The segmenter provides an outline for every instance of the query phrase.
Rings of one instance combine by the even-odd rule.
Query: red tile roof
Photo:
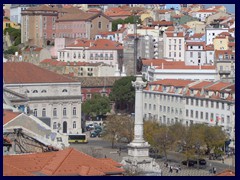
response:
[[[76,39],[75,42],[68,45],[66,46],[69,47],[90,47],[91,43],[95,42],[93,41],[95,40],[88,40],[80,39]]]
[[[172,26],[168,27],[165,31],[165,32],[170,31],[174,31],[174,27]]]
[[[10,110],[4,110],[3,113],[3,125],[4,125],[9,122],[16,117],[22,113],[16,112],[14,112]]]
[[[116,42],[106,39],[99,39],[95,41],[93,45],[88,49],[91,50],[119,50],[123,49],[123,47],[120,43]]]
[[[36,48],[32,48],[32,51],[35,52],[39,52],[44,48],[37,47]],[[28,48],[23,51],[29,52],[30,50],[30,48]]]
[[[202,33],[196,33],[191,36],[189,37],[192,38],[201,38],[206,34]]]
[[[203,82],[199,82],[199,83],[194,85],[190,87],[189,88],[189,89],[200,90],[204,88],[204,87],[209,85],[213,83],[214,82],[205,81],[201,81]]]
[[[184,36],[183,32],[178,32],[177,31],[176,36],[173,35],[176,33],[172,32],[166,32],[167,37],[180,37],[184,37]]]
[[[212,10],[202,9],[203,10],[199,10],[196,12],[205,13],[211,13],[218,12],[216,10]]]
[[[216,83],[211,85],[205,88],[205,90],[212,91],[220,91],[225,88],[231,85],[231,83],[225,82],[218,82]]]
[[[3,176],[33,176],[33,174],[27,171],[20,169],[16,167],[14,167],[14,166],[4,162],[3,165]]]
[[[154,66],[159,66],[157,67],[155,68],[157,69],[200,69],[200,68],[199,66],[187,65],[185,65],[185,62],[179,61],[167,61],[163,59],[149,59],[147,60],[143,60],[143,65],[150,66],[152,64]],[[205,66],[201,66],[201,70],[202,69],[215,69],[215,66],[211,65],[203,65]]]
[[[66,77],[42,68],[30,63],[24,62],[6,62],[4,63],[3,64],[3,74],[4,80],[6,84],[12,84],[31,83],[55,83],[74,82],[78,82]]]
[[[86,176],[112,175],[123,174],[124,170],[115,166],[118,163],[107,163],[101,159],[97,159],[72,148],[67,148],[67,149],[55,152],[51,152],[31,154],[11,155],[5,155],[3,158],[4,163],[9,164],[19,169],[26,171],[30,173],[38,173],[46,175],[57,176],[75,175]]]
[[[168,26],[173,26],[173,22],[171,21],[167,21],[163,20],[161,21],[153,21],[152,24],[153,25]]]
[[[186,45],[189,46],[205,46],[205,42],[186,42]]]
[[[206,51],[214,51],[214,45],[212,44],[208,44],[210,45],[206,45],[205,48]]]
[[[227,169],[228,170],[225,170],[215,175],[218,176],[235,176],[235,172],[231,170]]]

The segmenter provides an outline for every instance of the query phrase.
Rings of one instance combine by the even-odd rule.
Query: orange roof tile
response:
[[[202,33],[196,33],[191,36],[189,37],[192,38],[200,38],[204,36],[206,34]]]
[[[214,51],[214,45],[212,44],[208,44],[210,45],[206,45],[205,48],[206,51]]]
[[[231,83],[225,82],[218,82],[216,83],[211,85],[205,88],[205,90],[212,91],[220,91],[224,88],[229,87],[227,86],[231,85]]]
[[[106,39],[99,39],[95,41],[93,45],[88,49],[91,50],[119,50],[123,49],[123,47],[120,43],[116,42]]]
[[[180,37],[184,37],[184,36],[183,32],[178,32],[177,31],[176,36],[173,35],[176,33],[172,32],[166,32],[167,37]]]
[[[205,46],[205,42],[186,42],[186,45],[189,46]]]
[[[46,175],[58,176],[61,175],[73,175],[92,176],[118,174],[123,174],[124,170],[115,166],[118,163],[105,163],[107,162],[95,158],[76,150],[72,148],[68,148],[60,151],[41,153],[31,154],[11,155],[7,155],[3,157],[5,163],[9,164],[15,167],[32,173],[37,172]]]
[[[16,117],[22,113],[16,112],[14,112],[10,110],[4,110],[3,113],[3,125],[4,125],[9,122]]]
[[[76,81],[71,79],[53,72],[37,66],[33,64],[25,62],[7,62],[3,63],[3,74],[4,80],[6,84],[12,84],[31,83],[55,83],[74,82],[78,82]]]
[[[68,45],[65,47],[90,47],[91,43],[95,42],[93,41],[95,40],[90,40],[80,39],[76,39],[75,42]]]
[[[168,26],[172,26],[173,24],[173,22],[171,21],[167,21],[163,20],[161,21],[153,21],[152,24],[153,25]]]
[[[196,11],[198,12],[202,13],[200,12],[205,13],[213,13],[218,11],[214,10],[211,10],[204,9]]]
[[[29,172],[15,167],[7,163],[3,163],[3,176],[33,176],[33,174]]]
[[[204,87],[209,85],[213,83],[214,82],[205,81],[201,81],[203,82],[199,82],[199,83],[194,85],[190,87],[189,88],[189,89],[200,90],[204,88]]]
[[[235,176],[235,172],[229,169],[227,169],[223,171],[215,175],[218,176]]]
[[[170,31],[174,31],[174,27],[172,26],[168,27],[165,31],[165,32]]]

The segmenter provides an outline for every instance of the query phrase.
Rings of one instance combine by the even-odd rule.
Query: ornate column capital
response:
[[[135,90],[138,91],[140,90],[141,92],[145,86],[146,87],[147,82],[142,81],[142,75],[136,75],[136,81],[132,81],[132,86],[135,87]]]

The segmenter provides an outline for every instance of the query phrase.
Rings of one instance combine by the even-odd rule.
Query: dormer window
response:
[[[38,93],[38,91],[37,90],[33,90],[33,93]]]
[[[62,92],[67,92],[67,89],[63,89]]]
[[[46,90],[42,90],[41,93],[46,93],[47,91]]]

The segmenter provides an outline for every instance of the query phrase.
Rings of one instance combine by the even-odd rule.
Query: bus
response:
[[[68,142],[71,143],[88,143],[88,141],[86,135],[87,134],[72,134],[68,136]]]

